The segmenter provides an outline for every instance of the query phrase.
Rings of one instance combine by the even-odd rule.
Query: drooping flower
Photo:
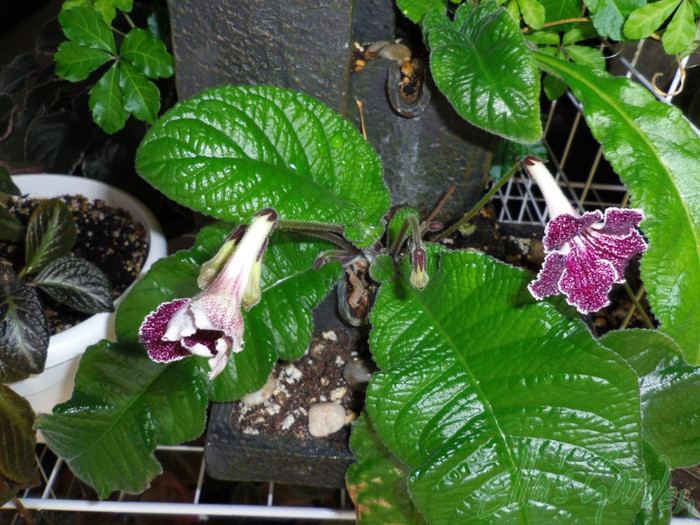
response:
[[[576,307],[581,313],[593,312],[609,304],[608,296],[613,284],[624,282],[624,269],[634,256],[645,251],[648,246],[636,228],[644,218],[642,210],[632,209],[607,208],[604,215],[599,210],[578,215],[543,163],[535,157],[529,156],[523,160],[526,170],[538,185],[546,201],[551,218],[545,229],[543,244],[546,255],[542,269],[528,287],[533,297],[540,299],[546,296],[564,293],[569,304]]]
[[[147,316],[139,330],[139,340],[146,348],[151,359],[157,362],[171,362],[193,355],[208,357],[211,370],[209,374],[210,379],[216,377],[225,367],[231,354],[242,350],[244,325],[241,308],[249,308],[259,301],[260,295],[259,281],[261,259],[267,245],[267,239],[277,221],[277,213],[270,208],[258,213],[247,228],[239,228],[232,233],[217,255],[202,267],[198,283],[205,289],[193,298],[184,298],[161,304],[156,311]]]

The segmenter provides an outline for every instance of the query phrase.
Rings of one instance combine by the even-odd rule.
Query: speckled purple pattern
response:
[[[624,282],[624,269],[634,256],[645,251],[647,245],[636,226],[644,219],[641,210],[611,208],[606,210],[604,216],[600,211],[588,212],[579,218],[565,213],[553,218],[545,229],[544,247],[547,254],[543,266],[536,279],[528,287],[533,296],[538,299],[559,293],[565,293],[567,302],[583,313],[597,311],[609,303],[608,295],[613,284]]]
[[[169,362],[182,359],[191,355],[191,353],[183,347],[179,341],[164,341],[162,338],[166,331],[169,321],[176,312],[187,305],[191,299],[177,299],[173,301],[161,304],[156,311],[148,315],[139,329],[139,341],[144,345],[148,352],[149,357],[156,362]]]

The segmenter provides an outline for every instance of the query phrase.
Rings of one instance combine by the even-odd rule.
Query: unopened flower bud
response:
[[[426,270],[427,264],[427,256],[424,248],[420,247],[414,249],[412,255],[412,270],[410,280],[413,287],[417,289],[422,290],[426,287],[429,281],[429,277]]]

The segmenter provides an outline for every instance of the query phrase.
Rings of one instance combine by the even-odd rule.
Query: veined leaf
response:
[[[119,66],[115,62],[93,87],[90,91],[89,105],[91,109],[95,122],[107,133],[111,134],[116,132],[123,128],[129,114],[124,107],[124,98],[119,84],[120,80]]]
[[[4,167],[0,167],[0,192],[16,196],[21,195],[21,191],[14,183],[10,175],[8,170]]]
[[[155,84],[148,80],[146,75],[127,62],[122,62],[120,66],[120,86],[122,90],[124,99],[124,109],[132,113],[138,119],[152,124],[156,119],[160,108],[160,92]]]
[[[434,11],[425,16],[424,23],[431,49],[430,66],[436,84],[461,116],[475,125],[514,141],[530,143],[540,140],[542,133],[539,111],[539,76],[534,59],[518,27],[505,10],[499,7],[493,1],[476,7],[469,4],[460,4],[453,21]]]
[[[66,256],[55,260],[48,264],[34,279],[37,286],[43,291],[58,301],[80,312],[93,313],[108,311],[113,309],[111,286],[109,279],[97,266],[81,258],[72,256]]]
[[[570,57],[572,61],[578,64],[590,67],[594,69],[605,69],[606,60],[602,53],[599,49],[586,46],[574,45],[570,45],[563,48],[565,53]]]
[[[434,9],[441,13],[445,14],[449,0],[397,0],[396,4],[402,14],[414,22],[420,24],[427,13]]]
[[[37,273],[52,261],[69,254],[77,240],[77,227],[72,213],[65,202],[58,198],[42,200],[30,217],[27,227],[25,258],[25,268],[20,275]]]
[[[7,386],[0,384],[0,441],[3,445],[0,449],[0,481],[6,479],[16,484],[28,483],[31,479],[36,468],[34,453],[36,441],[36,434],[33,428],[35,415],[28,401],[23,398]]]
[[[682,0],[675,14],[668,25],[662,37],[662,43],[665,51],[669,54],[680,54],[692,44],[696,33],[696,25],[693,10],[688,0]]]
[[[591,17],[594,25],[601,36],[611,38],[618,41],[623,39],[622,29],[626,19],[634,10],[646,4],[646,0],[583,0],[591,13]]]
[[[523,17],[525,24],[534,29],[540,29],[545,22],[545,7],[537,0],[518,0],[520,11]]]
[[[101,49],[90,48],[71,41],[64,41],[59,47],[54,57],[56,64],[56,74],[62,78],[74,82],[81,81],[87,78],[91,72],[98,68],[110,60],[114,59],[113,56]]]
[[[160,77],[165,78],[172,76],[174,71],[172,58],[167,51],[164,43],[158,39],[149,31],[136,28],[129,31],[120,47],[120,54],[124,60],[128,61],[134,65],[137,69],[149,77],[154,78]]]
[[[381,163],[376,153],[347,120],[307,95],[273,87],[236,87],[228,86],[208,90],[171,109],[149,130],[137,153],[137,169],[144,178],[169,197],[189,207],[221,219],[245,221],[263,207],[275,207],[281,219],[337,224],[345,227],[345,237],[360,246],[365,246],[377,239],[383,230],[381,219],[389,207],[390,197],[383,183]]]
[[[634,10],[629,16],[624,25],[624,33],[627,38],[636,40],[645,38],[649,36],[660,27],[663,22],[670,16],[682,0],[659,0],[659,1],[646,4]]]
[[[687,365],[684,361],[677,346],[667,337],[655,331],[647,330],[626,330],[610,332],[601,338],[599,342],[617,353],[627,361],[638,375],[641,393],[643,437],[657,452],[659,456],[667,457],[671,467],[695,466],[700,459],[700,421],[697,416],[700,412],[700,367]]]
[[[602,145],[605,155],[630,192],[632,206],[642,208],[646,216],[640,227],[649,241],[649,247],[642,259],[641,272],[654,315],[661,321],[661,331],[672,337],[681,348],[688,363],[700,364],[700,310],[697,306],[697,299],[700,295],[700,194],[697,190],[700,184],[700,140],[677,108],[660,103],[644,88],[625,78],[615,78],[604,72],[575,65],[537,53],[538,60],[544,69],[563,78],[583,105],[585,119],[594,136]]]
[[[99,12],[90,7],[75,6],[69,9],[62,10],[58,17],[59,22],[67,38],[78,44],[105,51],[114,55],[116,51],[114,36],[110,27],[103,19]]]
[[[581,17],[582,13],[580,0],[539,0],[544,7],[546,16],[545,21],[547,23]]]
[[[381,286],[371,317],[370,349],[382,370],[374,375],[367,390],[366,409],[379,436],[390,451],[410,469],[408,485],[413,501],[429,523],[469,523],[481,521],[520,523],[568,523],[591,520],[600,523],[630,523],[641,504],[642,491],[613,504],[603,494],[609,495],[621,478],[640,487],[645,482],[642,458],[639,390],[635,375],[621,358],[596,343],[582,322],[569,320],[548,303],[533,303],[525,287],[532,276],[475,251],[445,253],[436,264],[439,268],[422,293],[409,285],[410,263],[403,264],[402,278]]]
[[[24,234],[25,232],[24,227],[20,221],[4,207],[0,205],[0,239],[17,243],[21,242],[24,238]]]

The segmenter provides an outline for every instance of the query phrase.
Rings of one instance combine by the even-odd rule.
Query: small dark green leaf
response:
[[[659,1],[646,4],[634,10],[630,15],[624,25],[623,31],[627,38],[636,40],[645,38],[649,36],[660,27],[663,22],[670,16],[682,0],[659,0]]]
[[[32,53],[23,53],[16,56],[11,63],[4,67],[0,76],[0,92],[11,94],[17,92],[22,89],[30,76],[36,72],[37,68],[36,56]]]
[[[646,0],[583,0],[590,11],[594,26],[602,37],[607,37],[618,41],[623,39],[622,29],[625,21],[630,14],[636,9],[646,4]]]
[[[402,14],[414,22],[421,24],[424,17],[429,11],[434,10],[444,14],[447,8],[448,0],[397,0],[396,4]]]
[[[86,136],[86,128],[80,124],[75,116],[63,111],[42,116],[36,117],[29,126],[26,133],[24,149],[26,159],[41,163],[47,171],[55,172],[70,172],[82,158],[84,151],[84,140]]]
[[[430,65],[436,84],[461,116],[473,124],[514,141],[530,143],[540,140],[542,133],[539,111],[539,74],[533,57],[518,27],[505,10],[497,6],[493,1],[476,7],[469,4],[460,4],[453,21],[434,10],[425,17],[424,22],[431,50]]]
[[[496,181],[500,180],[515,164],[528,155],[533,155],[544,160],[548,158],[547,149],[541,141],[531,145],[526,145],[506,140],[499,140],[490,168],[489,175]]]
[[[91,7],[82,7],[78,6],[68,9],[64,9],[59,15],[58,19],[65,34],[68,39],[85,46],[105,51],[113,55],[117,53],[113,34],[111,29],[98,11]]]
[[[36,433],[33,428],[35,415],[29,403],[10,388],[0,384],[0,444],[0,480],[5,479],[17,484],[28,483],[32,478],[36,468],[34,453],[36,442]]]
[[[29,373],[23,373],[11,367],[0,359],[0,383],[11,383],[25,379],[31,376]]]
[[[363,414],[353,425],[350,441],[350,448],[356,460],[349,468],[347,474],[347,483],[348,491],[356,507],[358,524],[424,524],[425,522],[413,505],[407,489],[408,470],[382,443],[367,416]]]
[[[0,239],[3,240],[18,243],[23,240],[25,231],[24,227],[20,221],[4,207],[0,205]]]
[[[130,113],[124,107],[124,99],[122,91],[119,84],[120,80],[119,66],[115,63],[109,69],[100,79],[90,91],[89,103],[93,116],[94,121],[107,133],[112,134],[122,129]]]
[[[697,416],[700,412],[700,367],[687,365],[683,359],[677,346],[672,340],[660,333],[649,330],[626,330],[610,332],[601,338],[600,342],[617,353],[627,361],[637,374],[641,390],[643,438],[670,462],[671,467],[694,466],[700,458],[700,420]]]
[[[80,81],[85,79],[95,70],[110,60],[115,59],[112,55],[102,50],[84,46],[71,41],[65,41],[59,46],[58,50],[54,56],[56,63],[56,71],[57,75],[67,80],[74,82]]]
[[[35,276],[34,281],[39,288],[56,300],[76,310],[86,313],[95,313],[113,310],[112,291],[109,279],[97,266],[81,258],[72,256],[65,256],[50,262],[39,274]]]
[[[668,25],[662,37],[662,43],[665,51],[670,55],[680,54],[691,45],[696,33],[696,24],[694,18],[694,14],[689,0],[682,0],[675,14]]]
[[[387,254],[379,254],[372,262],[369,269],[369,276],[375,281],[379,283],[383,283],[391,281],[395,276],[395,264],[392,257]]]
[[[165,78],[172,76],[174,71],[172,57],[168,52],[163,42],[155,37],[151,32],[142,29],[134,28],[126,36],[120,48],[120,54],[124,60],[131,62],[137,69],[149,77],[154,78],[160,77]]]
[[[124,109],[132,114],[139,119],[149,123],[153,123],[157,117],[160,106],[160,93],[156,85],[147,78],[146,75],[128,63],[124,62],[120,66],[120,86],[122,90],[124,99]]]
[[[23,273],[30,274],[38,272],[52,261],[69,254],[77,238],[77,227],[72,213],[65,202],[58,198],[43,200],[31,215],[27,227],[26,252],[25,258],[26,266]]]
[[[49,339],[49,334],[43,312],[43,306],[36,290],[26,285],[14,274],[0,266],[0,359],[16,373],[36,374],[43,371],[45,364]]]
[[[21,195],[20,189],[15,185],[9,172],[6,167],[0,167],[0,192],[5,193],[11,195],[17,196]]]
[[[17,108],[12,97],[8,94],[4,93],[0,93],[0,140],[4,139],[12,130],[15,112]]]
[[[387,231],[388,236],[387,241],[388,246],[393,246],[400,234],[403,234],[403,239],[405,239],[407,235],[410,235],[410,229],[407,220],[408,216],[414,215],[418,221],[419,214],[417,210],[413,208],[403,208],[396,211],[390,221]]]

